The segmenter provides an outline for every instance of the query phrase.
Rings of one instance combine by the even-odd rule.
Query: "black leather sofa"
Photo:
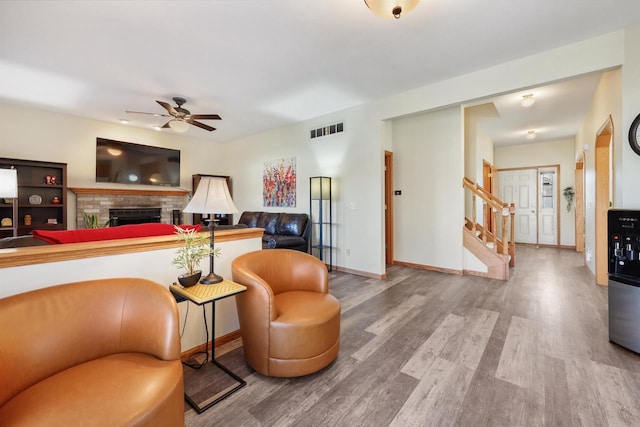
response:
[[[239,225],[245,225],[251,228],[265,228],[262,240],[263,249],[281,248],[292,249],[304,252],[308,252],[308,242],[310,230],[308,214],[302,213],[288,213],[258,212],[244,211],[238,222]]]

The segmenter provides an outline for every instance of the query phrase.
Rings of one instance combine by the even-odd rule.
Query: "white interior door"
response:
[[[546,245],[558,245],[557,220],[557,213],[558,195],[557,186],[557,168],[551,168],[549,169],[541,169],[539,175],[539,183],[540,189],[538,201],[538,243]]]
[[[537,169],[526,169],[524,170],[502,171],[499,172],[500,199],[506,203],[514,203],[515,207],[515,234],[514,238],[515,242],[520,243],[537,244],[537,210],[536,206],[537,198]]]

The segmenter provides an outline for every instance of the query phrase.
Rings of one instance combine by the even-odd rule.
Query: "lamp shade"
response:
[[[403,15],[409,13],[419,2],[419,0],[364,0],[365,4],[377,15],[386,18],[392,18],[399,19]]]
[[[186,122],[180,119],[174,119],[169,122],[169,127],[176,132],[181,133],[182,133],[186,132],[189,128],[189,124]]]
[[[0,169],[0,198],[18,198],[17,177],[17,169]]]
[[[225,178],[217,177],[211,177],[203,176],[199,182],[195,193],[190,201],[183,211],[189,213],[210,214],[227,214],[239,212],[231,197]]]
[[[311,177],[310,182],[311,190],[310,188],[311,196],[312,200],[331,200],[331,178],[327,177]]]

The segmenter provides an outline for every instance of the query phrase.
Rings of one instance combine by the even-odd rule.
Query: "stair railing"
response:
[[[515,205],[502,202],[501,200],[465,176],[463,179],[463,187],[471,192],[472,198],[472,218],[469,222],[468,226],[475,235],[480,230],[480,237],[485,244],[489,241],[494,242],[493,249],[494,251],[501,254],[510,255],[510,266],[515,266],[515,260],[514,222],[515,212]],[[483,220],[483,225],[478,224],[476,215],[477,209],[477,198],[481,198],[483,205],[483,212],[487,212],[487,207],[489,207],[492,214],[488,218],[485,214]],[[496,226],[499,220],[500,216],[501,229],[497,231]]]

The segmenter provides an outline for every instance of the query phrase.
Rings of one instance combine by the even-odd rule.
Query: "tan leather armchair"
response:
[[[145,279],[121,278],[96,280],[55,286],[0,299],[0,424],[10,426],[175,426],[184,426],[184,396],[183,373],[180,357],[180,344],[177,307],[175,300],[165,287]]]
[[[236,299],[245,356],[248,364],[258,372],[266,376],[283,377],[296,377],[316,372],[331,363],[338,356],[340,329],[340,304],[336,298],[328,293],[328,276],[327,267],[315,257],[299,251],[284,249],[276,249],[251,252],[240,256],[232,262],[233,280],[248,287],[247,292],[237,295]]]

